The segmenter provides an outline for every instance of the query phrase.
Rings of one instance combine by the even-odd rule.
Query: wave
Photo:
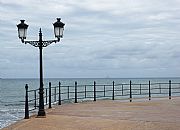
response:
[[[0,110],[0,114],[2,114],[5,113],[3,114],[8,113],[12,114],[15,113],[24,113],[25,109],[20,109],[16,108],[18,109],[2,109]]]
[[[0,116],[1,114],[0,119],[0,129],[5,127],[19,120],[23,119],[24,115],[24,111],[25,111],[24,109],[16,108],[11,108],[11,109],[4,107],[6,108],[0,108]]]
[[[0,106],[21,106],[25,104],[25,102],[23,101],[15,101],[17,102],[11,101],[4,101],[0,100]]]
[[[1,117],[0,115],[0,129],[8,126],[13,123],[17,122],[19,120],[23,119],[23,114],[22,113],[12,114],[8,112],[4,112],[6,113],[0,113]]]
[[[4,106],[24,106],[24,103],[5,103]]]

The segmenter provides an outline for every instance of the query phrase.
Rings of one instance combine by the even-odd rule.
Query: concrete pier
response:
[[[175,97],[171,99],[165,98],[153,99],[150,101],[147,99],[133,100],[133,102],[126,101],[120,100],[99,100],[95,102],[93,101],[79,103],[73,104],[64,104],[60,106],[55,106],[51,109],[47,110],[47,114],[46,118],[37,118],[33,116],[29,119],[25,119],[18,122],[6,128],[1,130],[180,130],[180,98]]]

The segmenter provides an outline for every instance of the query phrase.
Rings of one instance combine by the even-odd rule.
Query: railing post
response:
[[[123,92],[123,83],[122,86],[122,97],[124,95]]]
[[[47,104],[47,87],[46,89],[46,106]]]
[[[35,101],[34,99],[35,103],[35,106],[34,104],[35,110],[37,106],[36,99],[37,101],[36,96],[36,90],[34,90],[34,95]]]
[[[25,87],[26,92],[25,99],[25,115],[24,119],[29,119],[29,112],[28,99],[28,84],[26,84]]]
[[[52,108],[51,103],[51,82],[49,82],[49,108]]]
[[[75,83],[75,103],[77,103],[77,80]]]
[[[141,94],[141,83],[140,85],[140,96]]]
[[[131,88],[132,90],[131,85],[132,83],[130,79],[130,102],[132,102],[132,91]]]
[[[171,80],[169,80],[169,99],[171,99]]]
[[[54,87],[54,102],[56,102],[56,87]]]
[[[150,80],[149,81],[149,100],[151,100],[151,87],[150,89],[151,85]]]
[[[94,101],[96,101],[96,82],[94,80]]]
[[[161,84],[159,83],[160,95],[161,93]]]
[[[114,84],[115,82],[113,80],[113,91],[112,96],[112,100],[114,100]]]
[[[69,99],[69,85],[68,87],[68,101]]]
[[[106,93],[106,89],[104,84],[104,98],[106,96],[105,91]]]
[[[86,97],[86,84],[85,86],[85,99]]]
[[[59,81],[59,101],[58,105],[61,105],[61,83]]]

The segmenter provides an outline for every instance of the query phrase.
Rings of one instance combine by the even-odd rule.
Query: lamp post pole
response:
[[[45,117],[46,115],[44,108],[44,98],[43,94],[44,96],[43,79],[43,62],[42,53],[43,47],[47,47],[49,45],[54,42],[55,43],[60,41],[60,37],[61,38],[63,37],[63,33],[64,27],[65,24],[60,21],[62,19],[58,18],[57,17],[57,22],[56,22],[52,25],[54,25],[54,30],[55,38],[56,36],[57,40],[51,40],[43,41],[42,36],[42,32],[40,27],[39,34],[39,40],[37,41],[25,41],[27,32],[28,25],[23,22],[26,20],[21,20],[21,23],[17,25],[18,29],[18,35],[22,42],[23,43],[27,44],[28,43],[35,47],[38,47],[39,48],[40,64],[40,79],[39,96],[39,106],[38,117]]]
[[[45,116],[44,103],[44,99],[43,96],[44,98],[43,94],[44,95],[43,80],[43,66],[42,51],[43,47],[42,46],[43,42],[42,44],[42,33],[40,28],[39,37],[39,47],[40,61],[40,80],[39,95],[39,107],[38,116]]]

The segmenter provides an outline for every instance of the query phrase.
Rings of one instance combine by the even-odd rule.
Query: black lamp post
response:
[[[42,55],[42,51],[43,47],[46,47],[52,43],[55,42],[55,43],[60,41],[60,37],[61,38],[63,37],[63,33],[64,27],[65,24],[60,21],[62,19],[58,18],[57,17],[57,21],[53,24],[54,26],[54,32],[55,36],[57,39],[58,40],[53,40],[43,41],[42,36],[42,32],[40,27],[39,34],[39,40],[37,41],[25,41],[26,38],[28,25],[25,23],[23,22],[26,20],[21,20],[20,19],[21,23],[17,25],[18,29],[18,35],[22,42],[23,43],[27,44],[28,43],[34,46],[35,47],[39,47],[40,55],[40,79],[39,96],[39,106],[38,117],[45,117],[46,115],[44,108],[44,100],[43,96],[44,92],[43,83],[43,68]]]

